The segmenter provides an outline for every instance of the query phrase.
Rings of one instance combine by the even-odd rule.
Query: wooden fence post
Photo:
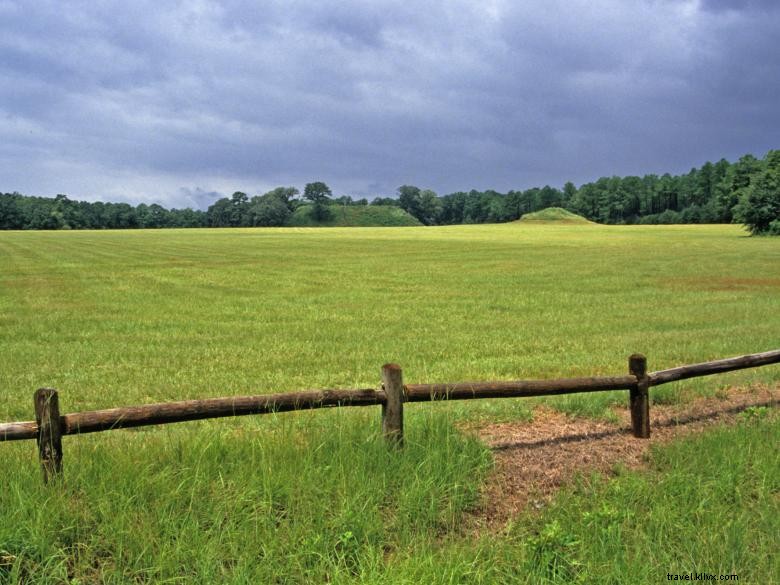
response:
[[[41,388],[36,391],[34,395],[35,412],[38,429],[37,441],[40,461],[43,472],[44,484],[61,476],[62,470],[62,437],[57,390],[49,388]]]
[[[389,363],[382,366],[381,374],[382,382],[386,397],[386,401],[382,406],[382,430],[385,440],[394,447],[403,447],[403,412],[404,392],[402,370],[398,364]]]
[[[650,438],[649,403],[649,378],[647,375],[647,361],[645,356],[641,354],[634,354],[629,357],[629,372],[637,378],[637,383],[636,387],[630,390],[630,405],[632,428],[633,436],[639,438]]]

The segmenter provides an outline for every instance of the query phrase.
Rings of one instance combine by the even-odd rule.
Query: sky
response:
[[[780,3],[775,0],[622,0],[338,1],[90,1],[0,0],[0,191],[46,196],[64,193],[72,199],[160,203],[168,207],[205,208],[215,200],[239,190],[255,196],[276,187],[325,181],[336,194],[357,197],[394,196],[399,185],[410,184],[442,194],[473,189],[505,191],[573,182],[577,185],[609,175],[678,174],[723,157],[733,162],[748,152],[759,157],[780,146]]]

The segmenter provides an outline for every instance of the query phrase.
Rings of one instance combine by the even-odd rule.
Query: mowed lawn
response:
[[[178,399],[334,387],[376,387],[383,362],[399,362],[409,382],[537,378],[626,373],[629,353],[644,352],[651,369],[780,348],[780,238],[750,238],[739,226],[572,226],[508,224],[433,228],[271,229],[0,233],[0,421],[32,419],[32,391],[41,386],[57,387],[63,412]],[[490,477],[492,458],[486,446],[458,431],[458,419],[531,417],[527,399],[409,406],[406,411],[406,447],[389,451],[378,434],[379,408],[313,411],[65,437],[64,481],[42,485],[34,442],[0,443],[0,583],[586,583],[661,582],[669,571],[733,574],[748,582],[770,582],[777,574],[776,537],[780,528],[780,463],[777,456],[778,417],[767,409],[752,409],[735,428],[707,433],[653,453],[647,471],[621,473],[612,481],[583,477],[543,510],[528,510],[499,532],[478,529],[480,492]],[[734,385],[778,384],[780,367],[771,366],[652,389],[654,399],[672,401]],[[609,404],[628,400],[624,393],[551,399],[554,406],[578,414],[603,416]]]
[[[333,387],[375,387],[381,365],[392,360],[402,365],[407,382],[423,382],[623,374],[629,353],[646,353],[650,370],[780,347],[780,239],[747,237],[738,226],[606,227],[508,224],[427,228],[268,229],[71,232],[0,232],[0,392],[0,419],[30,419],[32,391],[44,385],[59,388],[66,411],[177,399]],[[710,385],[780,379],[777,367],[711,379]]]

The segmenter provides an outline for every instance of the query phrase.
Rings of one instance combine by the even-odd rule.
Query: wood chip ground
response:
[[[688,403],[677,405],[651,405],[651,439],[635,439],[630,432],[630,415],[627,409],[615,409],[619,422],[615,424],[586,418],[572,417],[547,409],[537,409],[532,421],[494,424],[475,430],[477,434],[494,452],[495,468],[483,494],[482,503],[472,519],[476,529],[498,530],[525,509],[542,509],[555,492],[579,474],[602,473],[610,476],[618,466],[631,469],[639,468],[646,464],[650,446],[702,431],[714,425],[732,424],[738,420],[738,414],[751,407],[776,407],[780,402],[780,387],[733,390],[718,398],[698,398]]]

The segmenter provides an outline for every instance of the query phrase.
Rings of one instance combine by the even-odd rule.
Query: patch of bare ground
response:
[[[482,504],[474,513],[470,523],[475,530],[499,530],[526,508],[541,509],[557,490],[573,479],[576,474],[588,475],[594,472],[612,476],[617,466],[634,470],[646,464],[650,446],[702,431],[714,425],[735,424],[739,413],[751,407],[776,407],[780,402],[780,387],[733,390],[718,398],[698,398],[682,405],[651,405],[651,439],[634,439],[630,429],[630,414],[627,408],[614,410],[620,420],[616,424],[585,418],[576,418],[545,408],[536,409],[533,421],[494,424],[477,429],[477,434],[494,451],[495,469],[483,493]]]

